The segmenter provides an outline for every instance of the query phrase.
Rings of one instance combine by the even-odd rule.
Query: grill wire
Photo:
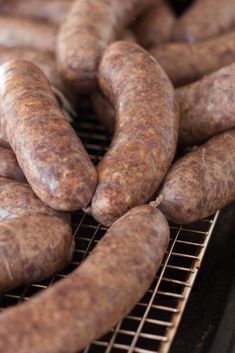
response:
[[[103,337],[85,348],[81,353],[158,353],[167,353],[170,348],[189,296],[218,216],[218,212],[214,216],[190,225],[182,226],[171,223],[171,238],[169,246],[160,268],[150,288],[142,299],[129,314],[119,324]],[[47,280],[27,286],[14,289],[0,296],[0,311],[29,299],[32,295],[50,286],[58,280],[65,277],[79,265],[82,260],[86,257],[105,233],[106,228],[97,223],[91,216],[86,215],[81,211],[73,212],[72,219],[73,230],[76,243],[76,248],[73,259],[64,271]],[[89,110],[89,106],[85,105],[80,114],[81,120],[74,122],[74,126],[82,140],[94,163],[97,164],[107,150],[110,140],[103,127],[96,119],[93,113]]]

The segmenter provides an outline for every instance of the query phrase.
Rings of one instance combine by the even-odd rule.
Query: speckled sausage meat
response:
[[[11,47],[20,47],[24,46],[46,51],[54,51],[55,47],[57,31],[57,27],[50,24],[45,23],[25,18],[19,18],[2,15],[0,18],[0,45]]]
[[[65,213],[59,212],[47,206],[39,200],[31,188],[27,183],[17,181],[2,177],[0,177],[0,221],[5,218],[14,218],[22,216],[41,214],[56,216],[60,217],[67,221],[71,221],[70,220],[69,214]]]
[[[74,246],[72,238],[71,229],[68,223],[58,217],[40,214],[36,215],[28,215],[13,219],[5,219],[0,222],[0,292],[4,291],[17,286],[44,279],[54,274],[65,266],[71,258],[73,252]]]
[[[149,48],[160,43],[169,42],[172,36],[172,29],[174,24],[176,20],[176,17],[172,9],[168,3],[164,0],[165,1],[155,1],[154,7],[152,7],[139,18],[134,25],[134,32],[136,35],[139,43],[145,48]]]
[[[34,18],[52,23],[58,25],[63,21],[66,14],[67,13],[72,2],[72,0],[30,0],[8,0],[0,2],[0,9],[1,13],[4,13],[12,15],[25,17]]]
[[[155,0],[112,0],[108,1],[98,0],[75,0],[59,33],[57,47],[57,55],[59,67],[62,75],[67,85],[81,93],[88,93],[96,87],[96,79],[99,62],[107,46],[112,42],[118,38],[128,24],[139,14],[150,6]]]
[[[4,177],[21,181],[25,181],[25,177],[20,167],[19,166],[14,153],[11,149],[5,148],[0,146],[0,177]]]
[[[154,277],[160,265],[163,256],[167,248],[169,237],[169,228],[165,218],[160,211],[150,206],[140,206],[131,210],[113,225],[86,260],[69,276],[25,303],[13,308],[8,309],[0,314],[0,353],[7,353],[66,353],[74,353],[112,328],[124,315],[128,313],[135,304],[144,294]],[[14,335],[8,334],[14,331]]]
[[[88,205],[95,189],[96,183],[96,171],[76,133],[68,123],[59,107],[55,97],[51,90],[48,82],[39,68],[32,63],[24,61],[10,61],[0,66],[1,83],[0,88],[1,126],[29,183],[39,198],[46,204],[56,209],[67,211],[79,209]]]
[[[180,113],[180,126],[179,141],[181,144],[188,145],[199,144],[207,140],[211,137],[219,133],[230,129],[235,128],[235,64],[223,68],[188,86],[176,90],[176,97],[179,105]]]
[[[235,31],[232,31],[218,37],[202,42],[192,44],[186,43],[172,43],[160,45],[150,48],[150,52],[159,62],[175,86],[182,86],[201,78],[206,74],[208,74],[225,66],[231,64],[235,61]]]
[[[0,241],[1,245],[0,250],[0,292],[14,287],[43,279],[62,269],[68,262],[71,258],[73,252],[74,246],[70,224],[70,215],[56,211],[43,204],[36,196],[28,184],[0,177]]]
[[[214,37],[222,33],[231,28],[235,26],[235,0],[197,0],[192,3],[191,7],[186,11],[175,25],[173,29],[173,38],[177,41],[186,41],[191,43],[204,40],[208,38]]]
[[[168,219],[177,223],[191,223],[209,216],[235,199],[235,130],[231,130],[215,137],[205,144],[199,147],[194,151],[187,154],[173,164],[164,181],[160,192],[163,196],[165,201],[159,206]]]
[[[137,205],[146,203],[155,192],[167,171],[174,156],[178,132],[178,113],[175,101],[174,90],[168,78],[160,66],[147,52],[137,45],[124,42],[114,42],[107,50],[102,60],[99,71],[99,79],[100,87],[115,107],[116,115],[116,121],[114,137],[110,149],[98,166],[98,186],[92,201],[92,214],[99,222],[105,225],[110,225],[129,209]]]
[[[59,74],[57,70],[54,55],[51,53],[31,48],[19,47],[9,48],[4,46],[0,46],[0,66],[7,61],[14,59],[25,60],[30,61],[34,63],[39,66],[39,68],[43,71],[50,83],[52,85],[63,91],[63,86],[61,82]]]

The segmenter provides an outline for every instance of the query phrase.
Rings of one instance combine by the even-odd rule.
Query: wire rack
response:
[[[218,216],[218,213],[212,217],[187,226],[171,224],[171,238],[168,250],[164,258],[161,266],[150,288],[142,299],[129,314],[114,328],[106,335],[85,348],[81,353],[133,353],[167,353],[170,348],[189,296]],[[106,228],[97,223],[91,216],[86,215],[82,212],[76,212],[72,215],[72,219],[76,248],[73,259],[64,271],[45,281],[14,289],[0,296],[0,310],[27,300],[34,294],[50,286],[55,282],[66,276],[77,267],[80,263],[90,252],[105,233]],[[104,129],[96,120],[94,114],[87,112],[87,106],[85,112],[81,113],[82,120],[74,122],[74,126],[78,131],[94,163],[97,164],[107,150],[110,140]]]

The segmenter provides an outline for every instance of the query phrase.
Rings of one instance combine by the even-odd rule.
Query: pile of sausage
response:
[[[98,222],[110,228],[86,260],[70,275],[25,303],[0,313],[0,353],[74,353],[106,332],[130,311],[137,301],[142,297],[154,278],[168,246],[170,232],[168,222],[190,223],[209,216],[235,199],[235,0],[193,0],[182,14],[176,14],[172,5],[181,1],[153,0],[0,0],[0,7],[0,266],[0,292],[51,276],[67,265],[73,255],[74,245],[69,212],[81,209],[91,213]],[[54,91],[61,92],[76,110],[84,95],[88,96],[99,119],[113,135],[111,146],[96,169],[78,136],[66,118],[55,95]],[[186,151],[182,157],[177,158],[177,146]]]

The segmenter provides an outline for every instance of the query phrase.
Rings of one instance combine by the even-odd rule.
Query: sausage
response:
[[[190,152],[174,163],[167,175],[159,192],[164,198],[160,208],[167,218],[173,222],[186,224],[191,223],[209,216],[235,199],[235,130],[231,130],[215,137],[199,147],[195,151]]]
[[[1,199],[0,208],[0,225],[3,218],[14,218],[21,217],[25,216],[26,219],[28,215],[47,214],[45,215],[57,216],[64,219],[65,221],[69,222],[70,220],[69,214],[65,213],[59,212],[47,206],[39,200],[29,185],[25,182],[21,182],[16,180],[12,180],[4,177],[0,177],[0,201]]]
[[[99,82],[101,89],[115,107],[116,119],[115,131],[111,147],[98,166],[98,185],[92,201],[92,213],[95,219],[104,225],[109,226],[129,209],[137,205],[146,203],[157,189],[168,169],[174,156],[178,134],[178,112],[175,100],[174,90],[167,76],[158,64],[147,52],[137,45],[124,42],[114,42],[106,51],[101,62],[99,70]]]
[[[11,149],[5,148],[0,146],[0,177],[4,177],[21,181],[25,181],[25,177],[20,167],[19,166],[14,153]]]
[[[65,266],[71,258],[73,252],[74,246],[72,238],[71,228],[68,223],[57,217],[40,214],[38,215],[30,215],[12,219],[5,219],[0,222],[0,241],[1,245],[0,252],[0,292],[10,289],[17,286],[44,279],[54,274]]]
[[[149,49],[150,53],[157,59],[175,86],[182,86],[192,82],[201,78],[206,74],[208,74],[225,66],[231,64],[235,61],[235,48],[234,44],[235,38],[235,31],[231,31],[214,39],[210,39],[206,41],[192,44],[186,43],[172,43],[155,46]]]
[[[30,300],[18,306],[7,309],[0,314],[1,321],[0,330],[0,353],[38,353],[45,352],[46,346],[46,353],[75,353],[88,343],[102,335],[110,329],[125,315],[144,294],[154,277],[166,250],[169,238],[169,228],[165,218],[159,210],[149,206],[141,206],[131,210],[111,227],[86,260],[71,274],[65,279],[58,282],[48,289],[36,295]]]
[[[39,68],[32,63],[24,61],[8,61],[0,67],[1,82],[0,89],[0,105],[2,113],[0,117],[1,126],[10,144],[16,155],[19,164],[36,195],[46,204],[58,210],[69,211],[79,209],[88,205],[94,192],[96,184],[96,170],[77,135],[65,118],[45,77]]]
[[[199,41],[202,41],[208,38],[215,37],[224,32],[234,27],[235,23],[235,4],[234,0],[195,0],[192,4],[184,13],[178,21],[176,22],[172,32],[173,34],[173,39],[176,41],[184,41],[192,43]]]
[[[63,92],[63,86],[58,72],[56,66],[54,55],[52,53],[34,49],[33,48],[19,47],[7,48],[9,47],[0,46],[0,66],[7,61],[14,59],[25,60],[30,61],[34,63],[39,66],[39,67],[44,73],[51,84],[56,87]]]
[[[33,18],[52,23],[56,25],[60,25],[64,19],[65,16],[68,11],[70,6],[71,6],[72,0],[30,0],[9,0],[3,1],[0,5],[0,9],[1,13],[18,16]]]
[[[25,18],[19,18],[3,15],[0,18],[0,44],[9,47],[23,47],[21,46],[29,47],[40,50],[54,52],[55,48],[57,32],[57,27],[50,24],[45,23]]]
[[[75,0],[67,16],[65,21],[62,25],[59,32],[57,44],[57,54],[58,66],[62,76],[68,88],[73,89],[80,93],[89,93],[96,88],[96,79],[99,62],[107,46],[112,42],[118,38],[128,24],[138,15],[152,4],[155,0],[132,0],[126,1],[112,0],[108,1],[98,0]]]
[[[106,99],[100,90],[96,90],[91,96],[91,101],[95,112],[99,119],[106,128],[109,133],[113,134],[114,130],[115,120],[115,113],[113,107],[110,102]]]
[[[0,132],[0,147],[6,148],[10,149],[11,148],[7,140],[6,139],[6,138],[3,132],[1,130]]]
[[[180,123],[179,142],[184,145],[190,145],[199,144],[207,140],[211,137],[223,131],[235,128],[235,116],[234,112],[235,108],[235,64],[225,67],[190,85],[176,90],[176,97],[178,102],[180,113]]]
[[[173,26],[176,20],[176,17],[170,5],[164,0],[160,2],[156,0],[154,5],[138,19],[134,25],[134,31],[141,46],[147,49],[151,47],[171,40]]]

